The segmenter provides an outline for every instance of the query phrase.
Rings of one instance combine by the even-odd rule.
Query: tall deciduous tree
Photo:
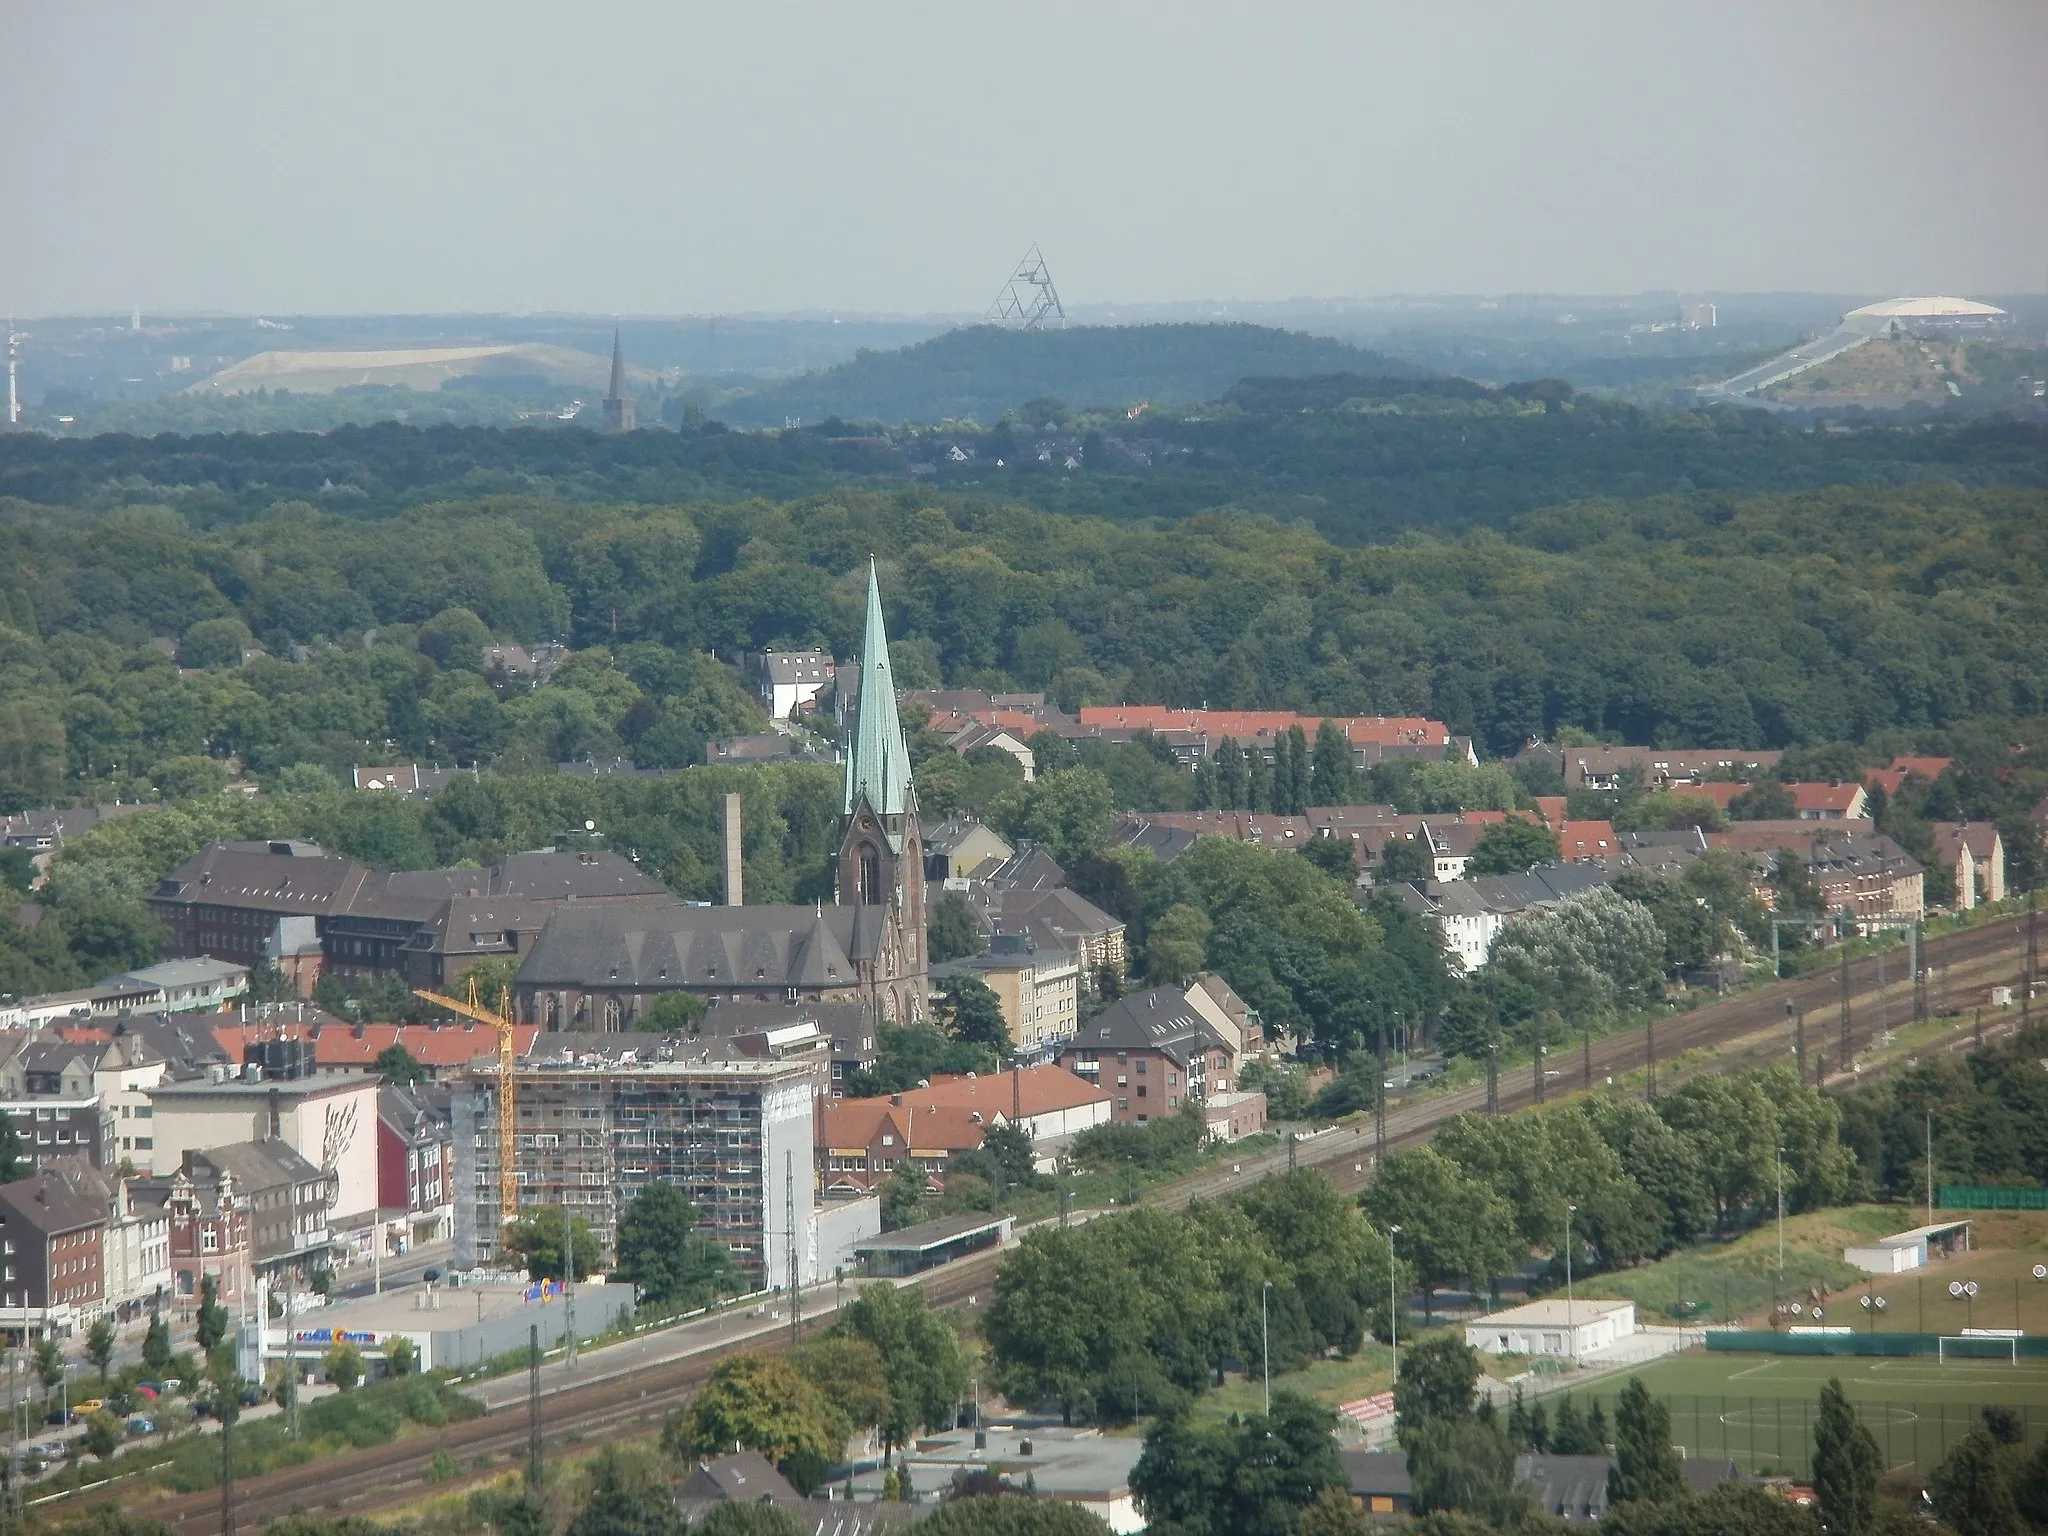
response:
[[[1669,1409],[1652,1396],[1640,1379],[1632,1377],[1618,1398],[1614,1423],[1615,1466],[1609,1472],[1608,1496],[1611,1503],[1634,1501],[1664,1503],[1679,1499],[1686,1491],[1683,1473],[1671,1441]]]
[[[1319,807],[1350,804],[1354,791],[1353,748],[1333,719],[1325,718],[1319,722],[1313,750],[1311,781],[1311,802]]]
[[[1180,1414],[1169,1414],[1154,1424],[1128,1480],[1147,1522],[1182,1536],[1280,1536],[1293,1530],[1299,1515],[1327,1488],[1345,1486],[1344,1470],[1336,1449],[1333,1412],[1292,1392],[1275,1393],[1271,1415],[1248,1415],[1211,1428],[1197,1428]]]
[[[693,1399],[664,1422],[662,1448],[686,1462],[701,1456],[724,1454],[737,1447],[758,1451],[778,1464],[801,1451],[835,1462],[842,1455],[851,1425],[827,1395],[789,1359],[747,1352],[722,1360]]]
[[[1878,1479],[1883,1469],[1882,1455],[1870,1431],[1862,1425],[1838,1378],[1833,1378],[1822,1388],[1814,1430],[1813,1483],[1818,1514],[1829,1536],[1867,1536],[1875,1515]]]
[[[1522,872],[1536,865],[1556,862],[1561,855],[1557,834],[1532,817],[1516,815],[1486,827],[1476,842],[1466,868],[1467,875],[1498,875]]]
[[[887,1448],[905,1444],[922,1427],[950,1424],[968,1381],[966,1361],[951,1323],[929,1310],[921,1293],[879,1283],[867,1285],[843,1311],[832,1332],[867,1341],[882,1355],[891,1403],[890,1416],[880,1425]]]
[[[655,1182],[639,1191],[619,1221],[614,1277],[635,1284],[643,1301],[659,1304],[707,1300],[739,1290],[743,1282],[726,1247],[696,1232],[698,1211],[678,1187]]]
[[[1934,1471],[1927,1486],[1936,1515],[1960,1536],[2017,1536],[2023,1527],[1997,1444],[1984,1428],[1972,1428],[1950,1451]]]

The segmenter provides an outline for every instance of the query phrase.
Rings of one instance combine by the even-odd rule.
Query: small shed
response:
[[[1882,1275],[1902,1273],[1925,1266],[1934,1259],[1969,1251],[1971,1246],[1971,1221],[1967,1218],[1925,1225],[1881,1238],[1873,1245],[1852,1247],[1844,1249],[1844,1261],[1869,1273]]]

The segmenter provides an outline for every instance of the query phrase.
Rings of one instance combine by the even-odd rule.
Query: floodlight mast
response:
[[[1043,329],[1049,320],[1063,329],[1066,318],[1046,261],[1034,242],[983,317],[985,322],[1029,331]]]

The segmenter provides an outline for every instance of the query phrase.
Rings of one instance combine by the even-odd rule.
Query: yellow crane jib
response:
[[[479,995],[477,982],[473,974],[469,979],[467,1001],[422,989],[413,989],[414,995],[454,1014],[491,1027],[497,1034],[498,1134],[498,1173],[501,1231],[517,1219],[516,1134],[516,1051],[515,1028],[505,990],[501,988],[495,1009],[484,1004]]]

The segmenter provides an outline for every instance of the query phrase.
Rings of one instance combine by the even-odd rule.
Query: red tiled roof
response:
[[[1900,756],[1894,758],[1887,768],[1869,770],[1865,776],[1865,782],[1883,789],[1888,797],[1898,793],[1908,775],[1915,775],[1931,783],[1940,777],[1951,765],[1954,759],[1943,757],[1912,757]]]
[[[868,1148],[885,1132],[895,1137],[897,1146],[906,1151],[939,1149],[949,1153],[979,1149],[989,1125],[965,1109],[895,1106],[886,1098],[832,1100],[824,1103],[818,1129],[821,1144],[827,1147]]]
[[[1610,822],[1606,820],[1565,821],[1559,833],[1561,853],[1565,861],[1602,857],[1615,853],[1617,848],[1616,836]]]
[[[1119,729],[1189,730],[1246,741],[1261,734],[1280,734],[1298,724],[1313,739],[1322,717],[1275,711],[1188,710],[1159,706],[1132,706],[1083,706],[1078,715],[1084,727]],[[1444,722],[1417,717],[1331,717],[1353,744],[1410,745],[1446,745],[1451,737]]]

